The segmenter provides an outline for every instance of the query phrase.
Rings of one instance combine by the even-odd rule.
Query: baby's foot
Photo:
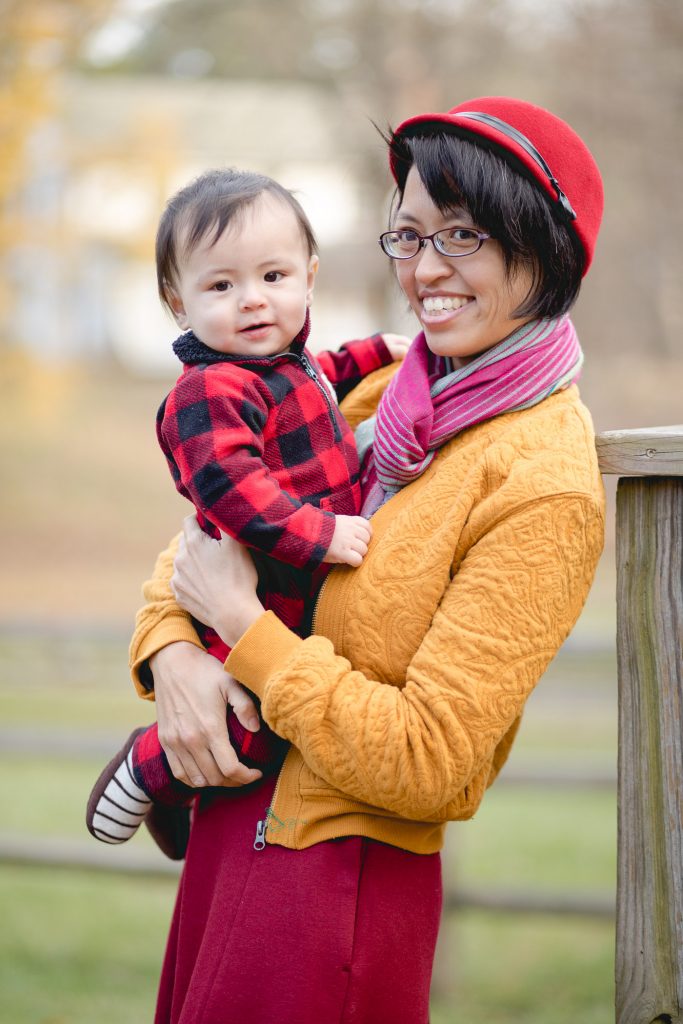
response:
[[[153,803],[136,781],[133,771],[133,746],[138,736],[146,730],[142,727],[133,731],[122,748],[109,763],[98,778],[89,798],[86,813],[86,824],[91,834],[100,841],[112,844],[121,844],[133,836],[148,813]]]

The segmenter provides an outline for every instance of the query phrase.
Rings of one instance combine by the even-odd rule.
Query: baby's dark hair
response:
[[[228,225],[243,216],[245,210],[266,192],[274,196],[291,208],[298,222],[310,256],[317,254],[318,248],[313,230],[303,209],[292,193],[270,177],[254,172],[226,168],[207,171],[173,195],[168,202],[160,220],[156,238],[156,261],[158,290],[162,304],[172,313],[171,296],[179,275],[181,261],[208,235],[216,242]]]
[[[513,315],[520,317],[555,317],[569,310],[578,295],[586,256],[578,237],[561,221],[549,200],[521,164],[512,167],[512,159],[504,159],[498,152],[451,133],[434,131],[424,135],[386,137],[393,152],[397,174],[397,190],[393,214],[401,203],[409,170],[415,166],[433,202],[443,214],[459,206],[468,213],[477,227],[489,233],[500,244],[508,276],[519,267],[526,267],[531,273],[532,280],[529,293]]]

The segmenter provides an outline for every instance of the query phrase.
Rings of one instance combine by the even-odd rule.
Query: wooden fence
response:
[[[164,858],[154,849],[140,849],[134,844],[114,847],[102,844],[53,836],[31,837],[4,831],[0,832],[0,863],[29,867],[51,867],[68,870],[142,876],[153,878],[178,877],[182,865]],[[444,900],[445,913],[466,908],[497,913],[559,915],[614,919],[615,896],[608,892],[583,892],[575,889],[542,891],[498,885],[482,887],[459,884],[448,885]],[[15,727],[0,727],[0,751],[11,754],[47,757],[55,761],[84,758],[106,760],[116,745],[116,738],[107,733],[84,735],[80,730],[56,729],[46,732]],[[616,773],[608,770],[574,768],[560,770],[554,765],[508,766],[496,786],[553,790],[575,790],[616,792]]]
[[[683,1016],[683,704],[683,426],[604,433],[596,439],[602,473],[618,475],[616,538],[617,568],[617,656],[619,688],[618,845],[616,973],[616,1024],[681,1024]]]

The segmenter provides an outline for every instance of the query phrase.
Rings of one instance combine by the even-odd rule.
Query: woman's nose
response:
[[[449,277],[453,270],[452,260],[438,252],[430,240],[426,240],[426,242],[414,258],[415,264],[414,277],[422,283],[432,282],[443,277]]]

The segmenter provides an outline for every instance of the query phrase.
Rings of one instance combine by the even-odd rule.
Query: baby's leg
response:
[[[149,727],[136,729],[100,775],[90,795],[86,815],[86,824],[92,835],[99,840],[111,844],[120,844],[130,839],[144,822],[159,847],[170,859],[182,859],[189,834],[189,806],[197,791],[181,782],[173,776],[165,753],[159,741],[158,728],[155,723]],[[251,767],[257,767],[267,774],[281,764],[287,745],[263,723],[256,734],[246,730],[228,706],[227,713],[228,734],[240,760]]]
[[[181,782],[173,776],[165,753],[159,740],[157,723],[145,728],[136,729],[100,775],[90,795],[86,815],[86,824],[92,835],[99,840],[111,844],[120,844],[130,839],[144,822],[158,845],[170,859],[183,859],[189,833],[189,807],[197,791]],[[265,773],[277,770],[283,759],[288,745],[262,722],[256,734],[242,726],[232,708],[227,706],[226,722],[229,739],[240,761],[249,767],[258,768]],[[220,639],[206,630],[207,635],[202,637],[208,652],[223,662],[228,650]]]

